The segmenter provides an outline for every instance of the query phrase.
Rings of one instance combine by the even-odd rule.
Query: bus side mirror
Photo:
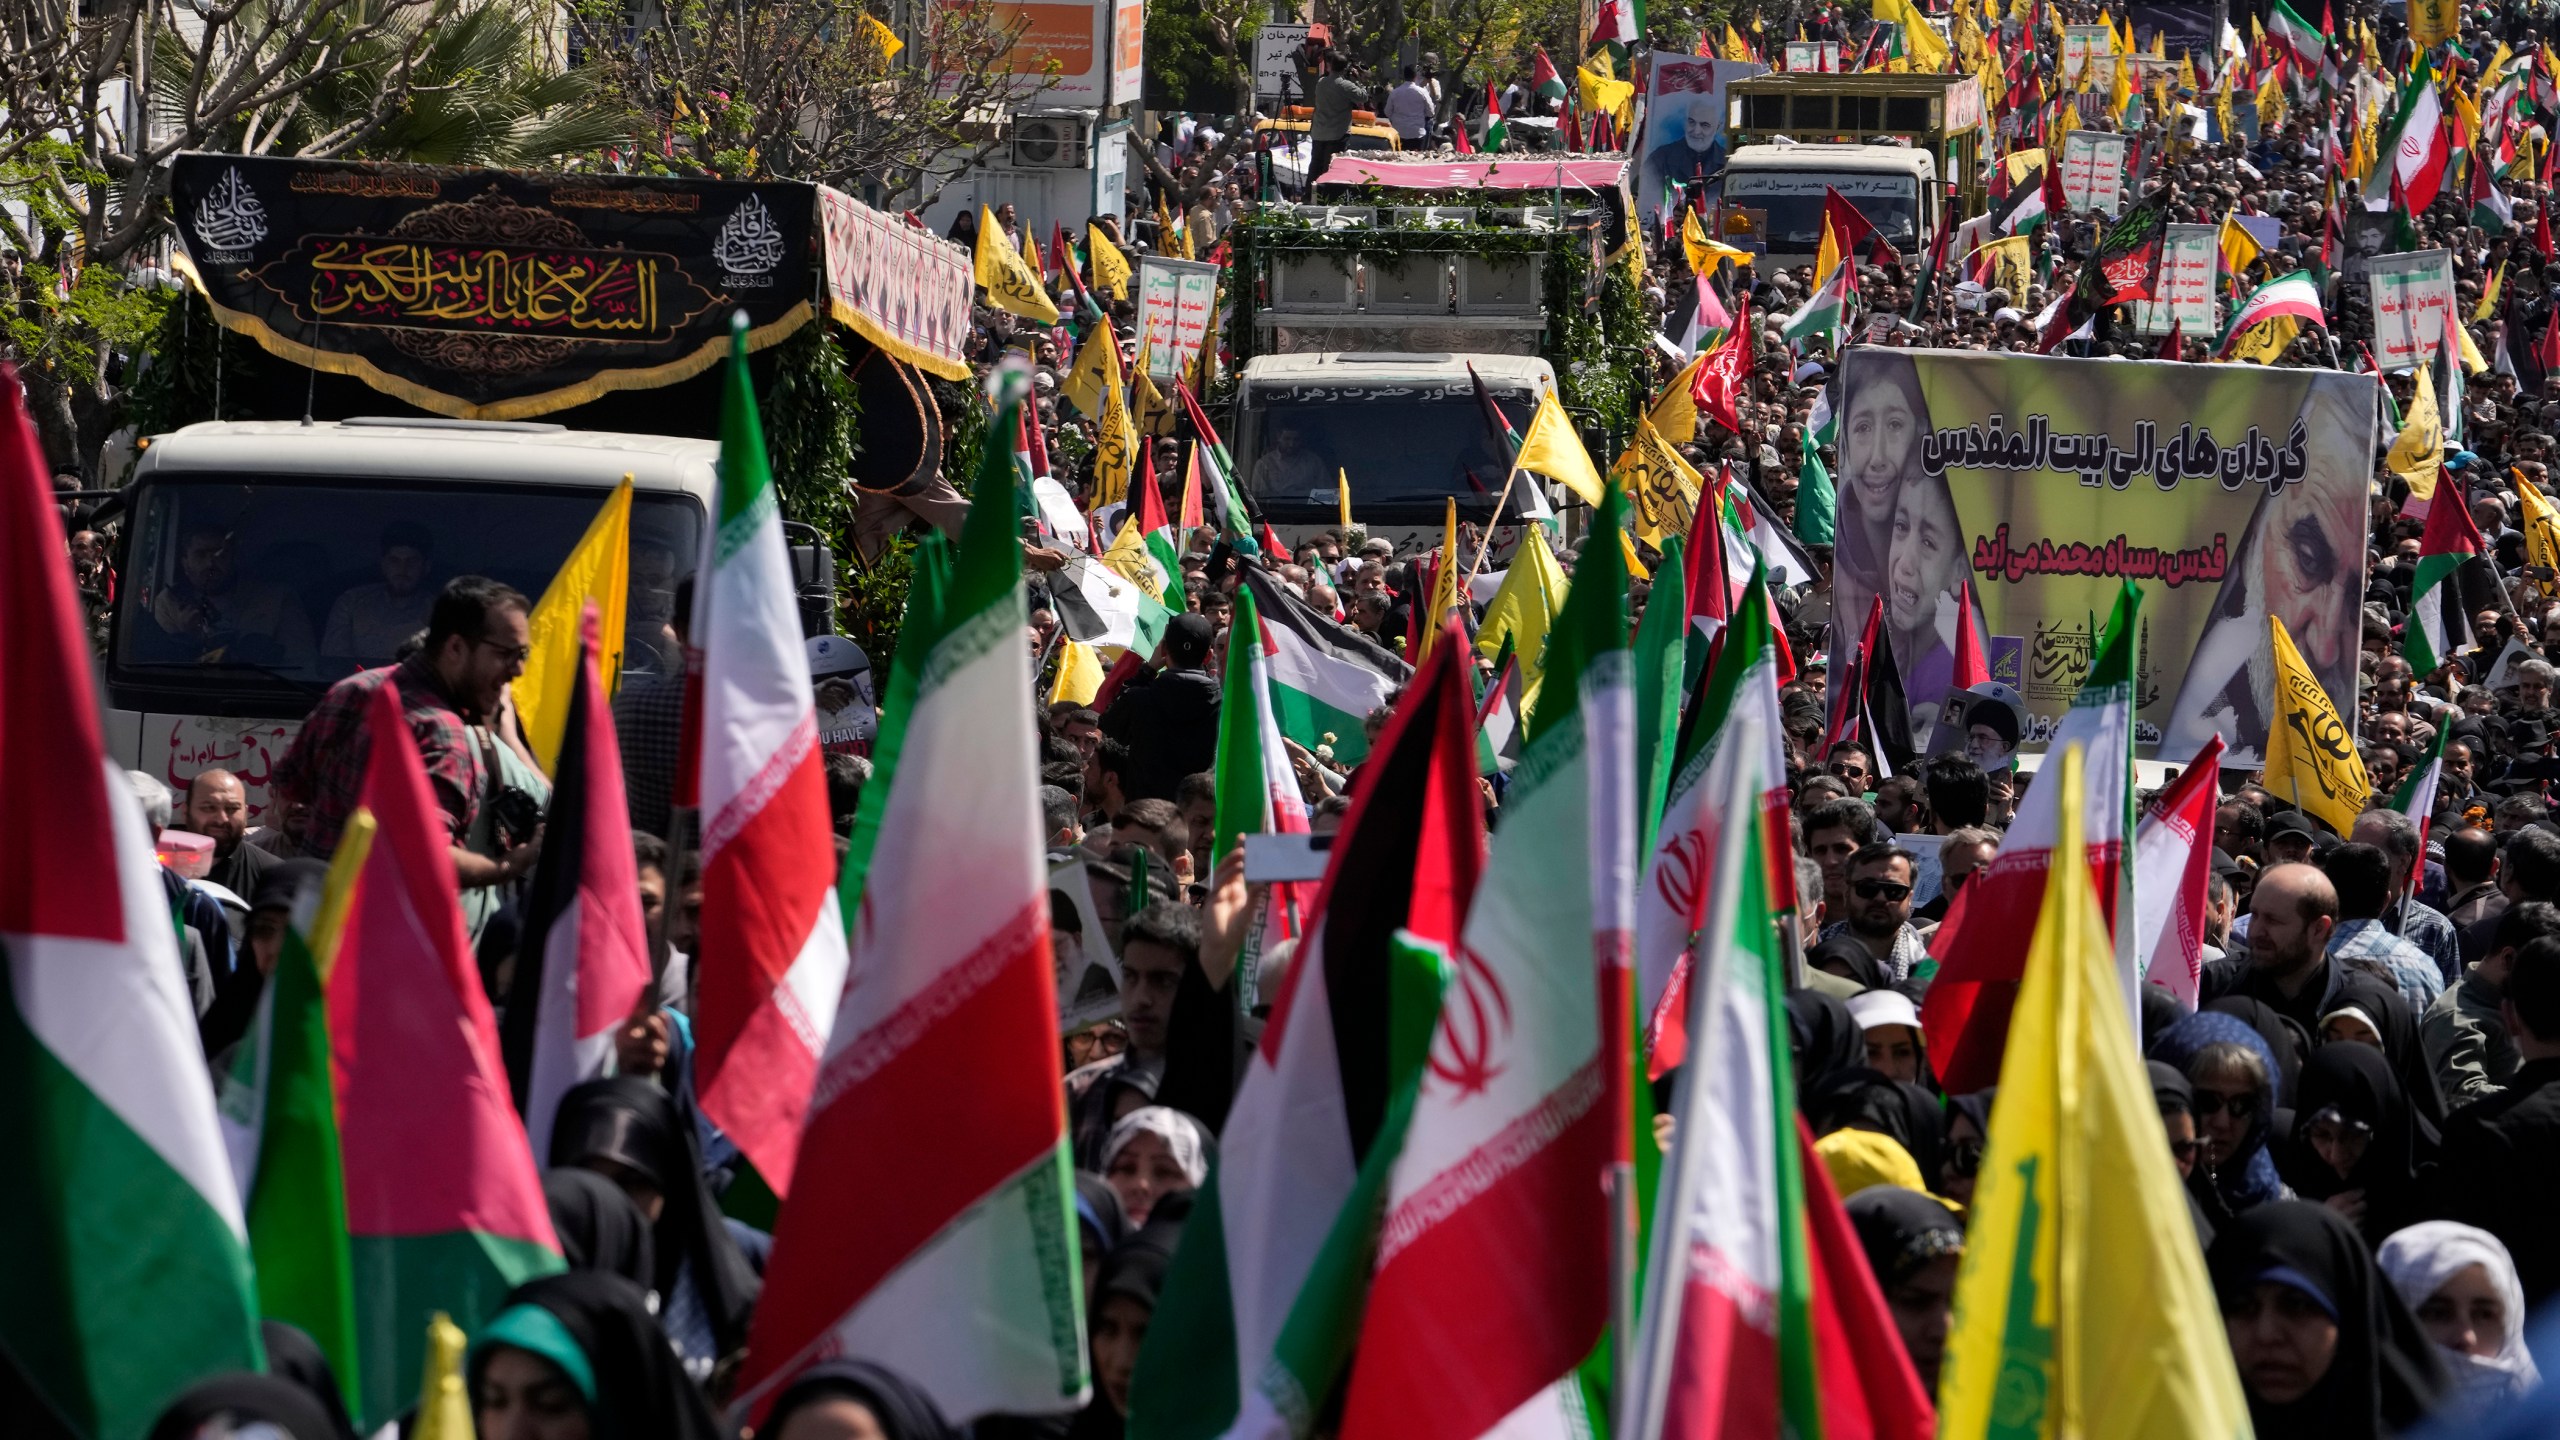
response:
[[[835,633],[836,593],[836,563],[831,547],[815,528],[798,522],[786,522],[784,528],[789,544],[795,592],[805,637]]]

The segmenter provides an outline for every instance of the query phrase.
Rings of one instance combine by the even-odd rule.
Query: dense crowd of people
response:
[[[2372,795],[2344,834],[2232,770],[2216,814],[2199,1008],[2151,986],[2138,1018],[2154,1096],[2260,1434],[2374,1436],[2488,1409],[2541,1383],[2524,1324],[2560,1287],[2560,1239],[2541,1207],[2560,1179],[2560,732],[2560,576],[2525,532],[2560,423],[2560,371],[2535,359],[2554,320],[2544,184],[2513,180],[2514,222],[2490,229],[2452,187],[2409,223],[2411,245],[2450,251],[2464,320],[2489,369],[2468,378],[2443,464],[2489,547],[2460,572],[2477,642],[2427,674],[2403,659],[2420,531],[2377,431],[2353,727]],[[1397,651],[1423,609],[1428,555],[1331,530],[1282,555],[1247,555],[1207,528],[1183,537],[1185,611],[1106,705],[1040,703],[1042,826],[1053,866],[1081,865],[1097,912],[1053,904],[1061,974],[1103,946],[1117,957],[1112,1016],[1062,1035],[1057,1067],[1070,1118],[1095,1393],[1073,1418],[980,1421],[975,1434],[1119,1435],[1137,1355],[1196,1192],[1210,1174],[1242,1053],[1291,954],[1283,944],[1227,989],[1255,888],[1212,844],[1223,653],[1241,565],[1258,562],[1317,613]],[[722,957],[699,952],[701,881],[669,797],[682,684],[658,678],[618,701],[641,899],[664,978],[617,1035],[614,1075],[571,1091],[553,1127],[544,1188],[571,1273],[524,1285],[471,1340],[466,1381],[483,1440],[715,1436],[770,1248],[741,1158],[692,1103],[688,976]],[[1826,574],[1777,600],[1799,674],[1782,692],[1805,970],[1786,1002],[1797,1093],[1917,1372],[1934,1385],[1995,1092],[1942,1093],[1920,1018],[1949,904],[1994,856],[2032,778],[2007,759],[2021,735],[1986,713],[1984,742],[1891,774],[1861,746],[1824,741],[1826,661],[1848,648]],[[404,659],[337,684],[275,770],[264,824],[252,825],[240,777],[206,769],[177,793],[137,775],[154,826],[210,839],[196,882],[168,873],[210,1064],[241,1042],[291,909],[333,848],[365,766],[361,714],[377,688],[397,693],[444,814],[489,996],[503,1004],[520,947],[511,900],[537,854],[546,784],[516,728],[506,688],[525,660],[527,597],[491,581],[448,583]],[[2328,327],[2306,327],[2278,363],[2359,370],[2367,310],[2336,233],[2358,190],[2335,176],[2333,109],[2298,102],[2251,138],[2171,142],[2156,121],[2141,126],[2139,187],[2184,220],[2272,216],[2282,236],[2241,280],[2326,269]],[[1724,468],[1796,524],[1808,433],[1837,358],[1789,344],[1778,324],[1822,279],[1801,270],[1728,273],[1754,332],[1737,433],[1705,419],[1676,445],[1704,473]],[[2037,237],[2038,279],[2022,291],[1959,285],[1962,256],[1923,284],[1924,254],[1861,264],[1862,335],[1885,346],[2052,352],[2037,318],[2071,288],[2100,223],[2058,214]],[[296,1440],[351,1436],[334,1381],[307,1342],[270,1326],[271,1375],[208,1381],[168,1412],[158,1436],[261,1420]],[[961,1433],[910,1380],[852,1358],[814,1368],[776,1401],[757,1433],[785,1440]],[[1157,166],[1192,193],[1185,244],[1203,257],[1263,188],[1250,148],[1204,117],[1167,125]],[[1074,337],[980,307],[981,357],[1022,350],[1061,483],[1091,499],[1095,422],[1062,400]],[[1468,100],[1430,64],[1370,89],[1311,51],[1305,70],[1319,170],[1355,102],[1423,144]],[[2455,65],[2473,76],[2495,45],[2538,46],[2550,17],[2523,3],[2466,9]],[[1676,343],[1697,285],[1674,233],[1645,234],[1647,312]],[[1295,743],[1290,752],[1316,832],[1340,826],[1359,768]],[[101,612],[118,598],[108,541],[83,528],[65,541],[84,598]],[[870,772],[857,743],[829,757],[830,810],[847,834]],[[2161,346],[2104,316],[2059,353],[2152,357]],[[2406,71],[2403,20],[2357,3],[2344,16],[2380,36],[2387,80]],[[2394,809],[2394,788],[2441,753],[2442,779],[2425,814]],[[1053,662],[1058,612],[1035,587],[1028,646]],[[1155,472],[1175,501],[1179,445],[1162,438]],[[2019,34],[2051,73],[2058,38],[2030,25]],[[1132,251],[1170,243],[1152,221],[1128,227]],[[2414,399],[2409,373],[2383,377],[2400,408]],[[1483,787],[1497,829],[1504,776]]]

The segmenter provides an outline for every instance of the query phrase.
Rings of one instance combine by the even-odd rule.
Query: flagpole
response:
[[[1521,468],[1516,462],[1507,473],[1505,484],[1497,499],[1496,507],[1479,546],[1467,577],[1469,588],[1461,594],[1472,594],[1472,582],[1480,573],[1490,548],[1496,528],[1501,525],[1508,499]]]

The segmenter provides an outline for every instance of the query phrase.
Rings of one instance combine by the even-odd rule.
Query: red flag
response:
[[[2133,845],[2135,924],[2132,952],[2147,981],[2164,985],[2187,1007],[2198,1003],[2208,881],[2210,875],[2222,740],[2212,736],[2172,784],[2160,794],[2138,824]]]
[[[1979,601],[1968,579],[1963,586],[1951,675],[1951,687],[1960,690],[1987,683],[1990,677],[1975,618]]]
[[[2163,339],[2159,352],[2159,358],[2166,360],[2182,360],[2184,345],[2182,322],[2173,319],[2172,329]]]
[[[502,1047],[512,1090],[535,1156],[548,1161],[552,1123],[561,1098],[573,1085],[608,1074],[617,1029],[634,1011],[653,974],[652,957],[638,898],[637,871],[614,721],[597,667],[600,624],[592,602],[584,615],[579,679],[570,700],[541,850],[524,902],[523,935],[508,999]]]
[[[1826,185],[1824,199],[1824,214],[1826,222],[1836,236],[1840,251],[1844,257],[1854,254],[1858,245],[1874,232],[1874,228],[1852,203]]]
[[[1722,471],[1717,482],[1703,487],[1694,511],[1684,553],[1687,571],[1687,590],[1690,622],[1711,621],[1710,632],[1720,629],[1730,619],[1731,583],[1725,562],[1721,523]]]
[[[1741,422],[1738,413],[1738,399],[1750,366],[1750,336],[1747,295],[1738,301],[1734,320],[1722,340],[1696,370],[1691,387],[1692,399],[1700,412],[1730,432],[1741,433]]]
[[[2560,371],[2560,316],[2555,316],[2547,325],[2540,339],[2536,344],[2534,353],[2536,361],[2546,376]]]
[[[2549,205],[2537,205],[2535,244],[2537,250],[2546,262],[2555,258],[2555,243],[2549,219]]]

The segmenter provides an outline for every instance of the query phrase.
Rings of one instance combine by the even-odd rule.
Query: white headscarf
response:
[[[1108,1136],[1102,1156],[1103,1169],[1107,1172],[1113,1159],[1137,1134],[1148,1133],[1159,1137],[1194,1189],[1204,1183],[1208,1173],[1207,1132],[1193,1116],[1165,1106],[1148,1106],[1133,1111],[1116,1122]]]
[[[2406,1306],[2414,1313],[2452,1277],[2474,1264],[2482,1267],[2501,1297],[2504,1316],[2504,1336],[2498,1354],[2484,1358],[2438,1349],[2455,1386],[2449,1407],[2460,1413],[2476,1413],[2490,1405],[2537,1388],[2542,1378],[2522,1338],[2526,1307],[2517,1272],[2508,1249],[2494,1236],[2473,1226],[2447,1221],[2427,1221],[2406,1227],[2389,1236],[2378,1249],[2377,1262]]]

